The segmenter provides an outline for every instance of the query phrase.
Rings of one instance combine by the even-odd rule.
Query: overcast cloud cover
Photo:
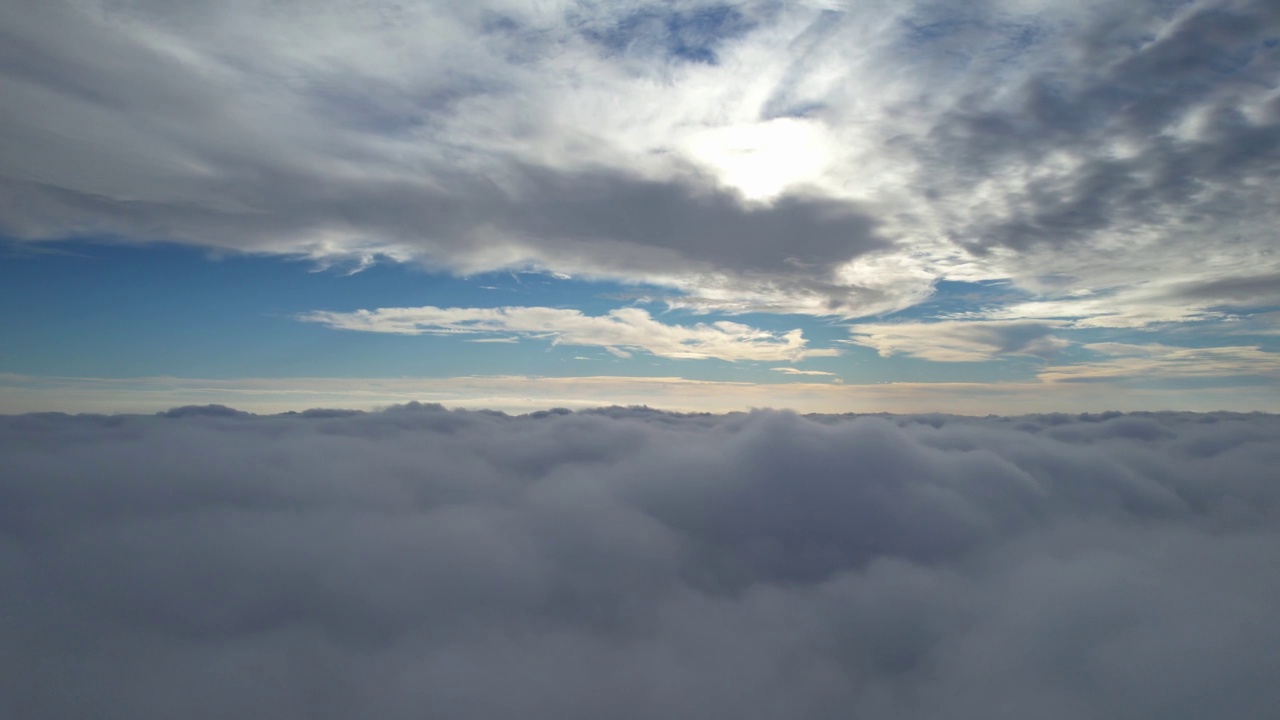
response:
[[[1280,702],[1280,564],[1279,419],[1263,414],[1110,414],[971,418],[940,416],[806,416],[770,411],[725,415],[679,415],[624,408],[512,416],[412,404],[374,413],[323,410],[259,417],[216,406],[180,408],[154,416],[0,416],[0,714],[17,718],[659,718],[1271,718]]]

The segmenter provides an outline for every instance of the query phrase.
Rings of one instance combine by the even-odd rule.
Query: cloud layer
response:
[[[1280,697],[1274,678],[1280,631],[1273,600],[1280,592],[1280,488],[1275,481],[1280,425],[1273,415],[1118,414],[1008,418],[799,416],[775,411],[712,417],[619,408],[511,416],[413,405],[370,414],[326,410],[265,418],[218,407],[184,407],[154,417],[31,415],[0,417],[0,575],[6,595],[0,621],[0,709],[13,717],[487,717],[997,718],[1170,717],[1269,718]]]

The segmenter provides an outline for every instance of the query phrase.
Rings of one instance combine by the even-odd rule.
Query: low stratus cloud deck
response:
[[[0,616],[1,707],[15,717],[270,715],[277,718],[458,717],[649,718],[697,712],[709,717],[772,718],[1206,717],[1265,718],[1280,702],[1275,673],[1280,630],[1273,602],[1280,588],[1279,416],[1254,414],[1050,415],[1024,417],[684,415],[625,408],[519,416],[405,406],[373,414],[323,410],[284,416],[256,416],[218,407],[181,408],[158,416],[31,415],[0,418],[4,611]]]

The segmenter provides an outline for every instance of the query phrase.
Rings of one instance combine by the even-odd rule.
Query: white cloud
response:
[[[576,310],[544,307],[442,308],[428,306],[412,308],[384,308],[346,313],[317,311],[301,315],[298,319],[321,323],[337,329],[414,335],[430,334],[518,333],[527,337],[551,338],[555,344],[601,347],[620,357],[630,357],[626,349],[640,350],[662,357],[682,359],[705,359],[769,361],[795,361],[811,357],[837,355],[838,351],[830,349],[809,349],[800,329],[778,334],[727,321],[690,325],[669,325],[654,320],[647,311],[637,308],[615,309],[603,316],[588,316]]]
[[[788,375],[799,376],[836,376],[836,373],[826,371],[808,370],[791,367],[776,367],[771,369]]]
[[[931,322],[869,324],[850,325],[851,342],[876,349],[882,356],[904,355],[940,362],[982,362],[1004,355],[1022,355],[1050,358],[1068,346],[1069,342],[1052,334],[1064,326],[1057,323],[1033,321],[937,321]]]
[[[649,718],[692,712],[711,718],[912,718],[1071,717],[1269,718],[1280,699],[1272,668],[1280,627],[1273,605],[1280,582],[1280,493],[1274,477],[1280,425],[1275,415],[1167,414],[999,417],[801,417],[787,413],[685,416],[625,408],[516,417],[404,405],[375,415],[318,410],[293,416],[259,417],[217,407],[182,408],[154,417],[36,415],[0,418],[0,579],[7,600],[0,616],[0,668],[11,692],[0,693],[0,708],[13,717],[348,717]]]
[[[1141,328],[1168,323],[1216,321],[1280,303],[1280,275],[1228,274],[1208,268],[1198,280],[1189,273],[1170,278],[1137,282],[1127,287],[1101,290],[1075,289],[1056,299],[1017,302],[975,314],[993,319],[1037,318],[1042,319],[1070,320],[1076,328]]]

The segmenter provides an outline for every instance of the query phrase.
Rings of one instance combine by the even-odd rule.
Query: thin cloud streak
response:
[[[1064,324],[1033,321],[936,321],[909,323],[857,324],[849,326],[851,343],[875,349],[881,356],[890,357],[900,354],[938,362],[982,362],[1004,355],[1023,355],[1048,359],[1064,349],[1071,343],[1053,333],[1063,328]]]
[[[520,333],[523,337],[550,338],[554,344],[602,347],[616,354],[637,349],[661,357],[679,359],[718,359],[732,362],[745,360],[775,362],[838,355],[835,349],[809,348],[800,329],[778,334],[727,321],[689,325],[674,325],[658,322],[645,310],[637,308],[616,309],[602,316],[588,316],[577,310],[541,307],[441,308],[428,306],[412,308],[384,308],[346,313],[315,311],[298,316],[299,320],[320,323],[336,329],[409,335],[430,334],[452,335]]]

